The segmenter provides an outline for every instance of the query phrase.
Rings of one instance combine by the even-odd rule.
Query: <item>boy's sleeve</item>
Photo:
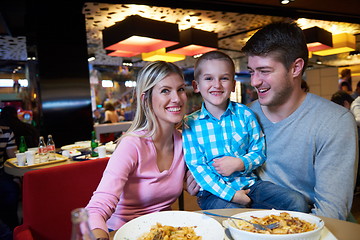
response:
[[[244,173],[246,174],[252,172],[264,163],[266,159],[265,150],[266,152],[265,138],[260,126],[255,116],[251,111],[245,110],[245,114],[249,120],[246,125],[247,131],[249,135],[249,143],[248,152],[244,155],[240,157],[243,160],[245,168]]]
[[[231,186],[225,183],[225,181],[216,174],[207,163],[207,159],[200,146],[194,129],[193,129],[188,125],[183,127],[183,137],[184,157],[187,165],[189,169],[193,175],[196,181],[204,190],[208,191],[217,196],[227,201],[231,201],[236,192]]]

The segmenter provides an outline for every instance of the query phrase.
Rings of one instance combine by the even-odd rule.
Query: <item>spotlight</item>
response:
[[[291,3],[289,2],[293,2],[296,0],[280,0],[280,3],[284,5]]]

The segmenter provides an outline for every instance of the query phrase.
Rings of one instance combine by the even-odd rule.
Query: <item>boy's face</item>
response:
[[[225,110],[227,106],[227,100],[229,99],[231,92],[235,91],[234,71],[231,65],[227,61],[214,59],[212,60],[206,60],[202,62],[199,66],[201,70],[197,81],[193,81],[194,92],[202,95],[205,105],[207,109],[215,107]]]

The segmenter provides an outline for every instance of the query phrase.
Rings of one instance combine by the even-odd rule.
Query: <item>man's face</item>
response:
[[[259,103],[264,106],[275,107],[280,106],[288,100],[292,93],[294,88],[293,79],[291,72],[292,67],[288,71],[284,65],[273,57],[269,56],[249,56],[248,61],[248,69],[251,75],[251,85],[257,90]]]

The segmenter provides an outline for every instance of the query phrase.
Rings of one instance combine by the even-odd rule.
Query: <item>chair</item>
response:
[[[91,160],[36,170],[25,173],[23,180],[23,224],[14,229],[14,240],[28,240],[32,239],[41,240],[62,240],[71,238],[72,223],[71,222],[71,212],[73,209],[86,206],[99,183],[109,158]]]

